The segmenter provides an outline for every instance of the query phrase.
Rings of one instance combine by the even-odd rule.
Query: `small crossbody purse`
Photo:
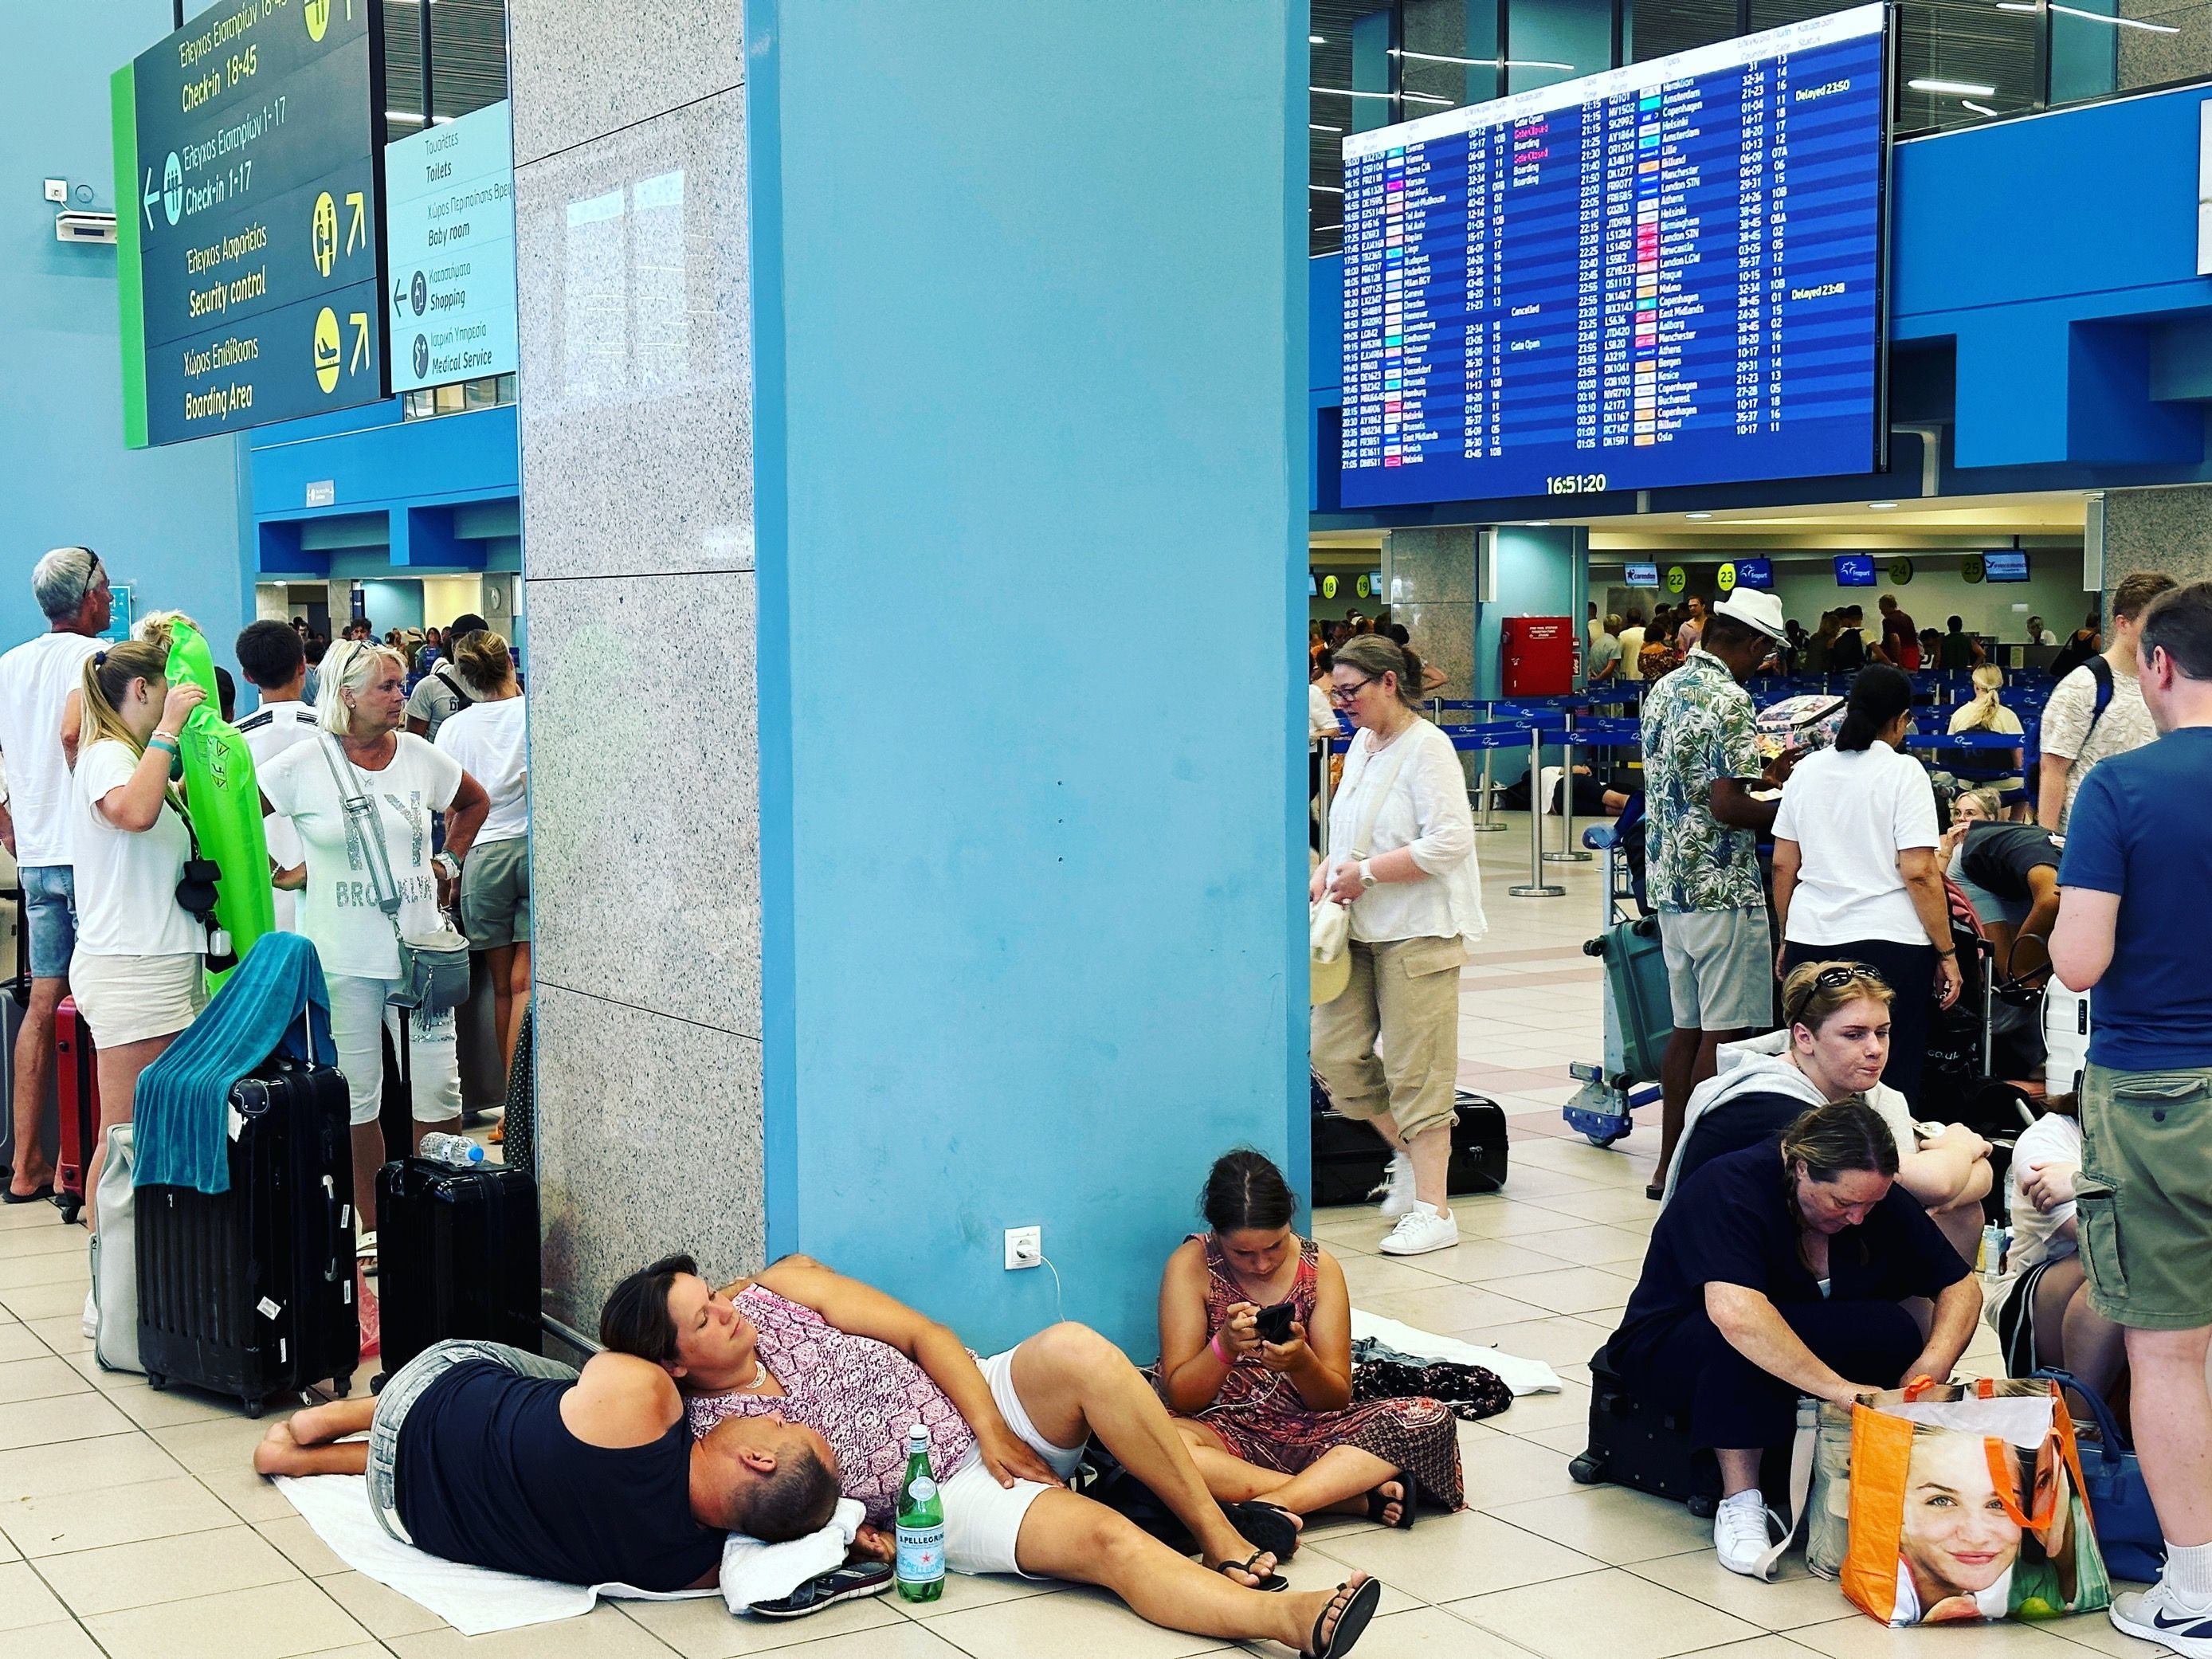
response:
[[[319,734],[319,742],[342,800],[349,841],[369,873],[378,904],[392,927],[398,949],[399,974],[387,1000],[392,1006],[435,1013],[446,1012],[467,1000],[470,984],[469,945],[465,937],[441,911],[440,930],[430,935],[410,939],[398,921],[404,900],[392,873],[380,817],[349,757],[338,753],[354,785],[350,793],[331,753],[335,742],[328,734]]]

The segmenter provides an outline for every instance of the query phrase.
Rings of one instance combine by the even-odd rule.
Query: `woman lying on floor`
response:
[[[1256,1499],[1304,1515],[1332,1510],[1363,1515],[1397,1528],[1413,1527],[1417,1495],[1455,1510],[1463,1495],[1455,1415],[1435,1399],[1394,1399],[1352,1404],[1350,1304],[1342,1269],[1328,1252],[1291,1231],[1296,1200],[1279,1170],[1259,1152],[1240,1149],[1214,1164],[1200,1200],[1211,1231],[1190,1237],[1169,1259],[1161,1286],[1159,1389],[1210,1492],[1221,1502]]]

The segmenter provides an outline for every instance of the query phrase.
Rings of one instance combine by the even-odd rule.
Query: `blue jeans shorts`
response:
[[[77,943],[73,866],[24,866],[20,872],[25,926],[28,931],[29,968],[33,978],[65,979]]]

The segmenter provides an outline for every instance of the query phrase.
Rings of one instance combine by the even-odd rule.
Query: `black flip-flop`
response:
[[[1399,1469],[1366,1494],[1367,1517],[1370,1522],[1392,1526],[1395,1529],[1412,1530],[1415,1522],[1417,1482],[1409,1472]],[[1386,1498],[1381,1492],[1382,1485],[1394,1481],[1401,1486],[1404,1496],[1397,1499]],[[1393,1501],[1400,1504],[1401,1516],[1395,1523],[1383,1522],[1383,1511]]]
[[[1337,1603],[1334,1595],[1315,1620],[1306,1659],[1340,1659],[1360,1638],[1379,1605],[1382,1587],[1379,1579],[1370,1578],[1352,1592],[1339,1613],[1335,1625],[1325,1640],[1322,1634],[1322,1626]],[[1347,1586],[1339,1585],[1337,1594],[1341,1595]]]
[[[1214,1571],[1225,1576],[1233,1571],[1241,1571],[1255,1577],[1257,1582],[1243,1587],[1266,1593],[1277,1593],[1288,1589],[1288,1580],[1281,1575],[1271,1573],[1261,1577],[1253,1564],[1262,1556],[1272,1553],[1256,1549],[1253,1555],[1243,1562],[1224,1561],[1215,1566]]]
[[[1258,1500],[1244,1500],[1221,1504],[1222,1510],[1244,1539],[1282,1561],[1293,1558],[1298,1547],[1301,1534],[1291,1512],[1277,1504]]]
[[[17,1205],[51,1200],[54,1191],[53,1185],[50,1182],[28,1194],[17,1194],[11,1188],[0,1193],[0,1201],[10,1205]]]

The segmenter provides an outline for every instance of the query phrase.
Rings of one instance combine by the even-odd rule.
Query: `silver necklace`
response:
[[[755,1372],[749,1381],[739,1386],[739,1391],[750,1393],[760,1388],[767,1379],[766,1367],[757,1353]]]

